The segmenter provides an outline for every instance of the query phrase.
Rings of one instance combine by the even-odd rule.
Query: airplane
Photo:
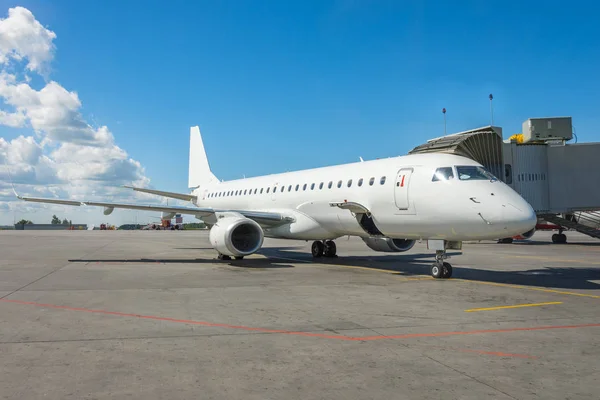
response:
[[[435,260],[430,271],[433,278],[446,279],[452,277],[452,266],[446,261],[448,249],[462,249],[462,242],[468,240],[495,240],[524,234],[534,230],[537,220],[534,210],[518,193],[494,176],[476,161],[459,155],[440,153],[415,154],[329,166],[226,181],[220,181],[211,171],[199,127],[194,125],[190,130],[188,185],[190,193],[176,193],[130,186],[125,186],[136,191],[192,202],[192,207],[129,204],[30,197],[15,195],[23,201],[79,206],[104,206],[104,214],[109,215],[116,208],[164,212],[168,215],[182,214],[193,215],[208,225],[210,242],[221,260],[241,259],[260,250],[266,237],[273,238],[313,241],[311,251],[313,258],[338,257],[334,239],[347,236],[358,236],[372,250],[391,253],[408,251],[419,241],[427,240],[427,249],[435,251]]]

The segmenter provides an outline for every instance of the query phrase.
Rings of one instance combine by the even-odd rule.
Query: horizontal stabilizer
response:
[[[129,188],[135,191],[158,195],[164,197],[173,198],[186,201],[195,201],[198,197],[190,194],[178,193],[141,188],[130,186],[124,186],[125,188]]]

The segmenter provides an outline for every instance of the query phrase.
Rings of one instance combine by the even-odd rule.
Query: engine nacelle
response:
[[[403,239],[395,239],[387,238],[372,237],[368,238],[362,238],[368,247],[376,251],[383,252],[402,252],[410,250],[416,242],[415,240]]]
[[[212,246],[221,254],[235,257],[246,256],[254,253],[260,249],[263,243],[264,237],[264,233],[259,224],[252,220],[247,218],[231,217],[226,217],[217,220],[210,230],[209,235],[209,239]]]
[[[536,230],[535,228],[534,228],[529,231],[517,236],[513,237],[513,239],[521,240],[526,239],[528,239],[532,237]]]

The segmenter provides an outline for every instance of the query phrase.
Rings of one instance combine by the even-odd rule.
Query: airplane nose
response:
[[[537,223],[537,216],[531,205],[524,200],[518,199],[521,201],[514,201],[507,203],[504,209],[504,221],[506,222],[508,230],[513,231],[516,236],[534,229]]]

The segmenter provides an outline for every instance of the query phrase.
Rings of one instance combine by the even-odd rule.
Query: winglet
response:
[[[363,162],[364,162],[363,158],[361,157],[359,157],[360,161]]]

